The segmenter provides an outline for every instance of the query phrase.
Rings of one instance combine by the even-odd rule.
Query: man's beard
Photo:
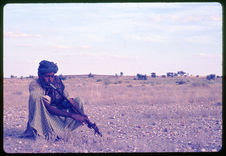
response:
[[[48,81],[47,83],[44,79],[44,78],[39,77],[39,82],[41,86],[44,90],[49,89],[51,88]]]
[[[57,103],[61,101],[62,99],[61,95],[49,85],[49,82],[46,82],[43,78],[39,77],[39,82],[41,86],[45,91],[45,95],[46,95],[50,96],[52,100],[50,101]],[[62,93],[64,92],[64,88],[65,88],[63,84],[60,79],[56,76],[54,76],[53,82],[50,82]]]

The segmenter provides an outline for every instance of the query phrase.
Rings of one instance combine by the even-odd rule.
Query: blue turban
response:
[[[53,73],[51,72],[56,73],[57,73],[58,69],[57,65],[53,62],[48,61],[44,60],[40,62],[39,65],[38,71],[38,75],[40,75],[48,73]]]

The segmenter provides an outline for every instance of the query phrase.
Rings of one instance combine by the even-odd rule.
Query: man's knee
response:
[[[31,97],[37,98],[44,95],[44,94],[38,91],[31,91],[30,94]]]
[[[84,102],[83,101],[80,97],[77,97],[73,100],[80,105],[83,105]]]
[[[75,103],[77,103],[78,107],[82,110],[84,110],[84,101],[79,97],[75,97],[77,98],[74,98]]]

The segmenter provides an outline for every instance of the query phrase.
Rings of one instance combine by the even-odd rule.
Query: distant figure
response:
[[[73,130],[84,123],[88,118],[85,114],[85,117],[75,113],[73,110],[74,107],[78,108],[84,115],[83,103],[79,97],[74,99],[69,97],[64,85],[59,77],[54,75],[58,70],[57,65],[51,62],[44,60],[40,62],[38,70],[38,79],[34,79],[29,86],[29,114],[28,118],[27,127],[22,137],[34,137],[39,136],[43,137],[47,139],[52,139],[57,140],[63,137],[65,132],[64,129],[67,128],[70,130]],[[68,98],[71,103],[71,104],[64,100],[60,94],[55,90],[50,87],[49,83],[53,84],[60,92],[64,94],[64,96]]]

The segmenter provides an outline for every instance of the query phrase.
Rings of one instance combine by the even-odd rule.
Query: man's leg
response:
[[[84,115],[84,109],[83,104],[84,104],[80,97],[75,97],[77,98],[73,99],[72,106],[72,108],[75,112],[79,111],[80,114]]]

